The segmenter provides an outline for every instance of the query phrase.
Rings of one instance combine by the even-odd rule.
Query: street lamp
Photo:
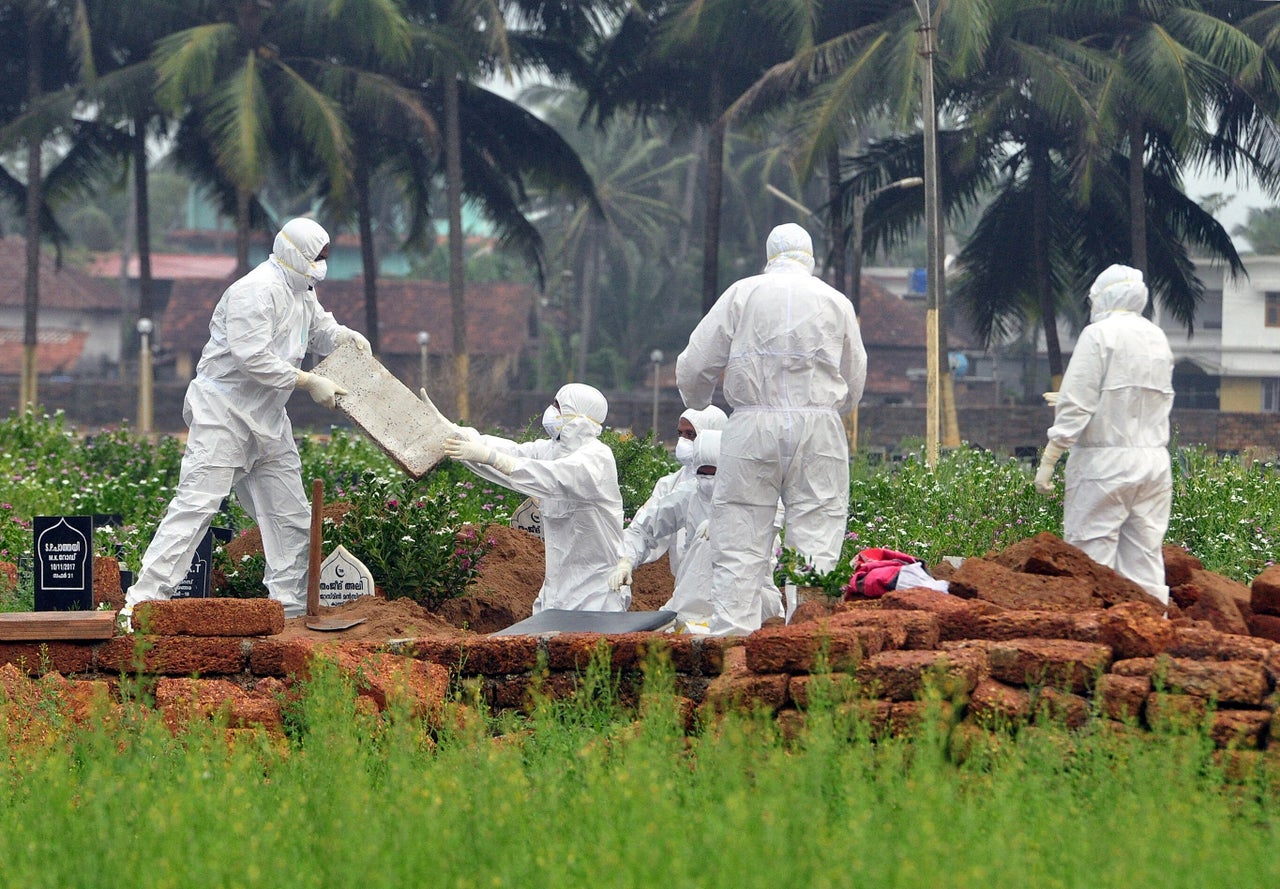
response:
[[[920,21],[920,55],[925,59],[922,74],[922,113],[924,148],[925,216],[927,253],[926,306],[927,385],[926,430],[926,463],[931,469],[937,463],[942,428],[940,347],[941,343],[941,319],[944,300],[943,269],[944,257],[939,193],[933,59],[935,54],[933,13],[930,0],[912,0]]]
[[[656,438],[657,433],[659,402],[659,377],[660,367],[664,357],[663,352],[658,349],[654,349],[650,354],[650,360],[653,365],[653,392],[652,415],[651,429]]]
[[[137,423],[140,434],[149,435],[152,429],[153,415],[153,386],[150,339],[154,326],[150,318],[143,317],[137,321],[136,328],[140,338],[139,369],[138,415]]]
[[[860,314],[863,220],[866,207],[876,196],[893,189],[914,187],[925,183],[922,177],[908,177],[887,184],[873,190],[866,194],[855,195],[853,202],[853,226],[852,239],[853,251],[851,271],[852,276],[849,288],[849,296],[856,313]]]
[[[420,358],[420,387],[425,388],[428,371],[428,346],[430,339],[429,331],[421,330],[417,334],[417,341],[419,346]]]

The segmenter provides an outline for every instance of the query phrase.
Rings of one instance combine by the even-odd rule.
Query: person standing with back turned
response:
[[[1138,584],[1167,606],[1169,595],[1161,549],[1171,510],[1171,464],[1168,450],[1169,419],[1174,397],[1172,382],[1173,357],[1164,331],[1142,315],[1149,294],[1141,270],[1114,264],[1100,274],[1089,291],[1091,322],[1084,328],[1069,361],[1056,400],[1054,421],[1033,484],[1044,496],[1053,492],[1053,470],[1063,451],[1071,451],[1065,470],[1063,540]]]
[[[866,376],[866,356],[853,306],[845,296],[813,275],[814,262],[811,237],[802,227],[790,222],[773,228],[766,242],[767,263],[763,272],[730,285],[695,329],[677,361],[677,383],[686,406],[705,408],[723,374],[724,395],[732,411],[723,431],[710,525],[713,549],[711,634],[743,635],[761,626],[761,595],[770,566],[775,514],[780,497],[785,513],[785,545],[808,557],[819,571],[834,569],[847,526],[849,487],[848,441],[841,418],[860,402]]]
[[[300,459],[285,405],[295,388],[306,390],[313,400],[332,409],[346,390],[324,377],[298,370],[308,349],[324,356],[346,341],[367,352],[370,344],[361,333],[339,324],[320,304],[313,287],[325,278],[330,240],[324,228],[310,218],[296,218],[286,222],[276,237],[270,257],[225,289],[210,321],[210,336],[186,393],[183,414],[189,429],[177,490],[142,560],[138,580],[128,589],[120,620],[130,622],[134,606],[143,601],[168,598],[187,573],[193,555],[223,500],[232,490],[261,531],[266,567],[264,582],[271,598],[282,603],[287,618],[305,614],[310,509],[302,481]]]

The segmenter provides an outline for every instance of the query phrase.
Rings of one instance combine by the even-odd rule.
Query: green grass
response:
[[[871,743],[863,726],[823,709],[800,738],[784,742],[768,718],[735,716],[685,738],[665,679],[654,680],[637,722],[618,706],[608,681],[588,673],[579,703],[545,703],[498,741],[482,727],[434,736],[404,713],[381,721],[357,711],[350,687],[334,673],[320,673],[294,714],[290,743],[226,745],[218,731],[201,725],[176,738],[142,708],[113,723],[16,748],[0,765],[0,851],[6,887],[312,887],[503,886],[540,887],[739,886],[996,887],[1269,886],[1280,874],[1274,849],[1279,814],[1268,774],[1228,783],[1214,764],[1210,745],[1197,735],[1146,737],[1104,730],[1074,735],[1047,728],[1030,729],[958,764],[949,757],[943,733]]]

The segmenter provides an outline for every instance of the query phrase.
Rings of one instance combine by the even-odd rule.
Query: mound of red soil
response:
[[[363,596],[353,601],[333,608],[321,608],[320,619],[325,621],[352,620],[364,620],[359,625],[339,631],[317,631],[306,627],[307,617],[300,617],[286,620],[283,632],[271,638],[283,640],[306,638],[321,641],[367,641],[382,642],[393,639],[429,636],[467,635],[448,621],[408,598],[389,600],[375,596]]]

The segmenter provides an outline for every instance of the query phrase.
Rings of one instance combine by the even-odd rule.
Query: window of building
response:
[[[1262,380],[1262,411],[1265,413],[1280,413],[1280,379],[1274,378]]]
[[[1265,327],[1280,327],[1280,292],[1274,291],[1268,291],[1264,293],[1265,299]]]

